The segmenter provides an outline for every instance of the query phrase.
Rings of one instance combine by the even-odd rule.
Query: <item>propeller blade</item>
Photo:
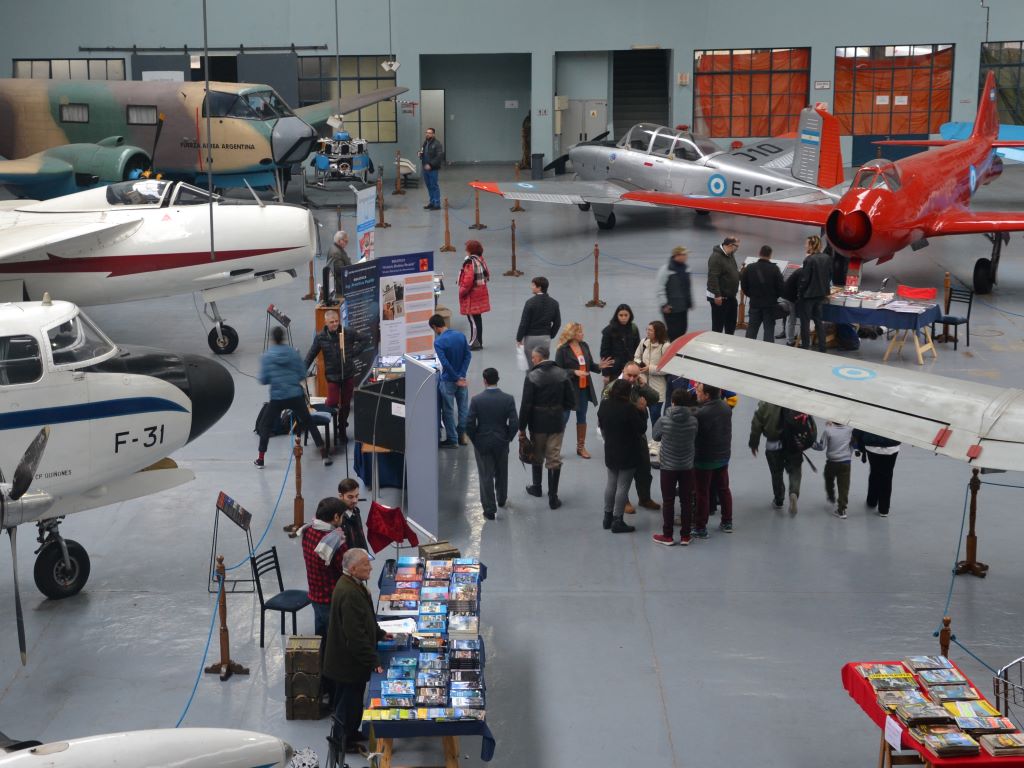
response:
[[[551,170],[555,168],[560,164],[565,164],[569,159],[569,154],[564,154],[546,165],[542,168],[545,172]]]
[[[24,623],[23,613],[20,595],[17,565],[16,534],[17,528],[13,527],[8,530],[11,547],[14,578],[14,590],[17,630],[21,661],[23,666],[27,666],[27,648]]]
[[[610,135],[610,131],[606,131],[591,139],[590,141],[594,143],[602,141]]]
[[[51,428],[47,426],[41,429],[25,452],[15,471],[11,490],[9,498],[13,501],[20,499],[29,488],[34,477],[47,443]]]
[[[165,115],[161,112],[158,116],[158,121],[154,138],[153,146],[150,159],[151,169],[155,169],[155,163],[156,151],[165,120]]]

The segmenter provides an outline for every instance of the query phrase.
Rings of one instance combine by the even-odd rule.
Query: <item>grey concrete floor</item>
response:
[[[442,453],[441,535],[489,564],[482,619],[488,650],[488,721],[498,740],[494,766],[816,766],[860,766],[876,755],[878,732],[841,689],[839,670],[845,661],[937,652],[936,630],[943,612],[960,530],[968,469],[959,463],[905,447],[897,462],[892,517],[883,521],[863,507],[867,467],[854,465],[849,520],[831,517],[819,477],[806,472],[798,516],[772,511],[767,467],[745,449],[754,399],[742,398],[734,413],[732,477],[737,531],[685,548],[665,548],[650,541],[661,516],[640,509],[636,534],[613,536],[601,529],[602,448],[592,431],[589,462],[567,450],[560,511],[524,494],[525,471],[513,461],[510,507],[484,525],[470,449]],[[0,580],[0,730],[19,737],[49,740],[116,730],[173,726],[187,704],[201,659],[214,606],[205,584],[217,491],[225,490],[253,512],[256,533],[264,530],[279,493],[284,497],[265,541],[281,551],[287,587],[305,585],[299,546],[280,531],[291,516],[293,486],[285,474],[289,449],[283,437],[272,441],[266,470],[254,470],[254,419],[266,392],[255,380],[269,302],[293,317],[298,347],[312,334],[313,314],[302,284],[225,303],[221,308],[243,337],[239,351],[227,359],[237,384],[234,406],[209,433],[174,457],[197,474],[194,482],[164,494],[71,517],[62,530],[90,551],[93,575],[83,594],[62,602],[47,601],[32,588],[29,529],[23,531],[20,567],[31,656],[26,669],[18,664],[9,575]],[[469,236],[482,240],[492,273],[492,312],[485,316],[484,350],[473,357],[470,392],[478,392],[483,367],[498,367],[503,388],[519,397],[523,380],[513,361],[513,335],[532,274],[546,274],[565,321],[580,320],[593,342],[620,300],[631,303],[641,324],[657,318],[652,275],[675,244],[691,248],[695,293],[702,293],[705,256],[726,232],[742,237],[741,257],[764,243],[797,259],[808,228],[678,211],[622,209],[615,231],[598,233],[591,216],[571,207],[530,205],[518,217],[519,265],[526,277],[508,278],[510,203],[486,196],[480,202],[486,230],[471,234],[472,202],[465,180],[511,177],[510,167],[451,168],[442,175],[442,188],[452,201],[454,254],[437,253],[437,266],[451,278],[443,303],[457,307],[454,278]],[[1021,490],[985,486],[981,502],[981,557],[992,566],[988,579],[958,578],[950,612],[958,639],[992,667],[1021,656]],[[232,655],[252,672],[224,683],[202,675],[184,724],[256,729],[324,752],[327,723],[284,720],[283,642],[270,621],[267,648],[258,648],[258,605],[251,594],[229,599]],[[997,291],[975,302],[971,347],[943,347],[923,370],[1010,387],[1019,382],[1024,341],[1024,247],[1016,234],[1006,249]],[[88,312],[115,340],[207,355],[206,332],[189,296],[95,308]],[[875,287],[885,274],[912,285],[940,285],[944,269],[967,281],[975,258],[988,251],[985,239],[974,236],[936,239],[929,248],[866,270],[865,285]],[[389,229],[377,233],[378,250],[385,254],[439,248],[443,233],[440,214],[423,211],[424,191],[387,198]],[[347,473],[341,460],[326,470],[311,450],[302,461],[307,511]],[[1024,196],[1024,177],[1013,167],[977,197],[975,207],[1017,209]],[[431,744],[401,745],[398,764],[437,764],[441,754]],[[601,248],[601,309],[587,309],[593,278],[589,254],[597,241]],[[246,554],[239,532],[227,526],[218,547],[232,561]],[[951,655],[988,692],[986,669],[957,647]],[[884,343],[868,341],[846,357],[879,363]],[[477,739],[462,740],[465,765],[480,764]],[[691,329],[709,328],[709,311],[701,302],[691,315]],[[318,212],[329,238],[336,214]],[[1014,473],[991,477],[996,482],[1024,485]],[[300,617],[300,631],[312,632],[312,613]],[[908,357],[895,365],[917,369]]]

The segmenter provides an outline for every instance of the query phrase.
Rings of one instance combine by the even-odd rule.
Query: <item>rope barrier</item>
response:
[[[248,557],[225,569],[227,571],[231,571],[249,563],[249,558],[253,556],[265,539],[276,515],[288,480],[293,462],[294,456],[293,452],[289,450],[289,459],[282,482],[281,488],[269,519],[262,534],[250,552]]]

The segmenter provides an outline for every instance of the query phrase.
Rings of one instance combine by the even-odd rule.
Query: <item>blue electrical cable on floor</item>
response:
[[[219,580],[219,587],[217,595],[214,601],[214,608],[211,617],[207,640],[191,693],[181,714],[174,727],[178,728],[184,720],[190,708],[197,690],[199,682],[203,673],[212,637],[214,627],[218,611],[219,601],[224,588],[224,581],[221,577]]]

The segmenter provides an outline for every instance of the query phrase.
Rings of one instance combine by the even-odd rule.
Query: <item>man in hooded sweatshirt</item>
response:
[[[689,399],[685,389],[675,389],[672,394],[671,403],[653,427],[653,438],[660,443],[660,482],[662,494],[663,529],[661,534],[653,534],[654,542],[670,546],[674,544],[673,532],[675,497],[678,489],[681,510],[680,519],[680,545],[689,545],[691,538],[690,533],[692,524],[693,498],[695,487],[693,463],[695,454],[695,440],[697,432],[697,421],[688,405]]]

